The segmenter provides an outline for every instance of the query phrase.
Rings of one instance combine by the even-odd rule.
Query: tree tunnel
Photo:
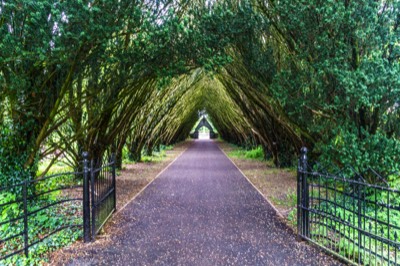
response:
[[[54,5],[45,0],[39,5],[33,0],[17,6],[0,1],[0,61],[0,156],[1,162],[0,181],[15,183],[10,176],[22,179],[34,172],[39,161],[59,150],[74,168],[79,168],[82,151],[89,151],[90,157],[100,158],[107,152],[114,152],[120,162],[126,151],[133,160],[140,160],[142,152],[186,139],[198,120],[198,110],[206,110],[209,120],[224,140],[243,146],[262,146],[266,158],[270,158],[278,166],[294,165],[301,146],[306,145],[311,151],[311,156],[340,165],[351,163],[359,170],[370,166],[383,172],[397,169],[400,156],[400,108],[396,103],[400,98],[400,66],[399,21],[400,7],[397,1],[326,1],[197,0],[159,1],[138,0],[84,1],[64,1]],[[12,169],[22,172],[16,175]]]

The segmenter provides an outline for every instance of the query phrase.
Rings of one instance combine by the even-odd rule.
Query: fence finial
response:
[[[307,158],[308,160],[307,155],[308,149],[306,147],[302,147],[300,151],[301,152],[300,161],[300,168],[304,171],[306,170],[307,166]]]

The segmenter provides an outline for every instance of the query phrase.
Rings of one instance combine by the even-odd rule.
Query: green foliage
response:
[[[272,95],[282,103],[288,114],[311,133],[315,140],[309,147],[315,145],[315,154],[322,154],[321,160],[325,162],[334,162],[340,165],[351,164],[362,173],[369,166],[383,173],[399,170],[399,139],[398,130],[399,120],[397,103],[400,93],[399,35],[398,16],[400,7],[398,1],[388,1],[378,2],[365,0],[361,3],[328,1],[320,2],[310,1],[305,4],[291,1],[281,1],[274,6],[280,22],[274,20],[274,12],[267,14],[279,28],[293,54],[282,62],[283,66],[271,83]]]
[[[330,153],[324,160],[332,160],[342,165],[355,161],[360,171],[370,162],[379,162],[385,173],[397,168],[398,155],[399,119],[400,84],[398,2],[364,0],[360,2],[310,1],[306,3],[285,0],[277,3],[245,1],[223,1],[210,4],[206,1],[184,2],[167,2],[162,5],[144,1],[104,1],[88,4],[84,1],[65,1],[61,3],[47,0],[34,1],[26,0],[19,3],[1,3],[0,52],[1,110],[2,133],[5,137],[0,157],[4,164],[15,170],[0,170],[2,176],[11,176],[9,183],[16,179],[24,180],[47,151],[60,149],[67,153],[72,164],[79,165],[82,150],[89,151],[93,157],[100,157],[109,147],[118,143],[120,152],[127,141],[138,143],[137,152],[150,140],[176,141],[183,138],[194,121],[196,109],[206,108],[224,138],[239,144],[253,138],[272,157],[275,164],[281,166],[292,164],[300,147],[304,144],[314,149],[314,154]],[[195,93],[198,80],[193,80],[184,86],[182,77],[194,76],[206,79],[198,70],[202,69],[219,80],[212,84],[224,89],[211,97],[204,93]],[[395,148],[380,149],[378,161],[374,156],[377,143],[381,142],[387,147],[393,144]],[[342,156],[350,138],[356,147],[350,149],[351,155]],[[337,138],[343,138],[345,145],[338,146]],[[183,105],[187,105],[191,110],[183,112]],[[192,97],[181,97],[188,91]],[[145,116],[150,111],[154,116]]]
[[[287,218],[290,224],[294,227],[298,226],[297,225],[297,208],[293,208],[289,213]]]
[[[253,159],[262,160],[264,159],[264,154],[263,150],[261,146],[256,147],[256,148],[245,152],[245,158],[249,159]]]
[[[398,172],[400,168],[400,140],[393,138],[389,138],[380,132],[373,134],[364,132],[364,138],[360,139],[357,132],[354,132],[354,128],[345,126],[331,130],[335,133],[336,137],[323,143],[318,143],[316,149],[321,154],[320,159],[323,163],[330,163],[335,162],[343,166],[352,166],[369,181],[373,182],[373,177],[369,176],[368,170],[370,167],[384,177],[388,176],[393,172]]]
[[[145,155],[142,156],[142,162],[151,162],[156,161],[154,162],[161,161],[166,157],[166,154],[164,150],[162,150],[158,152],[153,152],[151,156]]]
[[[159,145],[159,148],[154,148],[151,153],[151,155],[147,155],[145,150],[142,150],[141,154],[141,161],[144,162],[162,161],[166,156],[166,151],[172,150],[173,149],[173,145]],[[134,160],[131,160],[129,153],[130,153],[127,147],[125,146],[122,152],[122,156],[123,162],[127,164],[135,162]]]
[[[130,157],[129,154],[130,153],[127,146],[124,146],[123,148],[121,158],[122,156],[122,162],[126,164],[128,163],[132,163],[133,162]]]
[[[55,234],[50,238],[46,239],[30,248],[30,254],[28,258],[23,255],[18,255],[8,258],[2,262],[6,265],[42,265],[49,262],[46,256],[49,252],[62,248],[69,245],[74,242],[81,237],[81,233],[77,230],[71,229],[66,229]]]
[[[54,174],[60,173],[73,172],[73,169],[68,165],[66,161],[61,158],[61,159],[56,160],[58,161],[54,163],[53,164],[51,159],[44,159],[39,162],[38,169],[36,176],[41,176],[43,175],[45,170],[50,166],[49,170],[44,174],[48,176]]]
[[[28,219],[28,226],[29,244],[64,226],[76,224],[81,224],[81,218],[80,214],[82,206],[73,202],[68,202],[63,204],[54,206],[40,211],[33,215],[30,215]],[[46,253],[74,242],[81,236],[82,230],[79,228],[68,228],[62,230],[43,241],[29,248],[30,258],[25,258],[23,254],[11,257],[3,262],[9,264],[27,265],[36,264],[41,264],[44,258]],[[18,218],[18,220],[11,223],[7,223],[0,226],[0,239],[4,239],[13,235],[21,233],[24,229],[24,225],[22,221],[22,202],[4,205],[1,209],[1,217],[0,221],[6,221]],[[53,193],[34,201],[28,201],[28,212],[32,212],[40,208],[56,202],[63,198],[57,193]],[[23,236],[19,236],[3,243],[0,255],[2,256],[16,250],[23,248]],[[4,204],[15,201],[17,198],[14,194],[3,192],[0,195],[0,204]]]
[[[132,1],[128,0],[86,1],[24,0],[20,1],[1,1],[0,6],[0,136],[0,185],[8,186],[35,178],[41,160],[60,151],[65,152],[65,161],[75,169],[79,168],[82,151],[89,151],[90,157],[98,160],[110,149],[126,163],[131,154],[138,161],[144,150],[151,154],[155,143],[171,144],[186,138],[198,118],[197,111],[205,109],[220,135],[226,140],[241,145],[248,143],[256,149],[236,151],[231,155],[263,161],[265,155],[271,156],[274,164],[281,167],[295,163],[301,145],[310,148],[310,157],[325,164],[334,163],[340,166],[351,165],[371,183],[377,181],[366,172],[370,167],[389,179],[390,184],[398,187],[399,177],[391,173],[400,170],[400,28],[399,24],[400,2],[364,0],[356,1],[269,1]],[[31,191],[55,187],[55,183],[50,182]],[[19,194],[21,190],[13,189],[4,198]],[[13,215],[13,207],[5,212]],[[155,158],[142,157],[147,161]],[[160,159],[162,151],[156,154]]]
[[[173,150],[174,146],[172,145],[160,145],[160,151],[164,150],[167,151]]]
[[[17,217],[20,213],[19,205],[17,203],[13,203],[2,207],[1,212],[1,221],[4,221]],[[2,205],[11,202],[16,201],[17,198],[16,195],[8,192],[2,192],[0,195],[0,205]],[[11,226],[7,224],[6,224],[1,228],[5,231]]]
[[[27,146],[25,141],[23,138],[19,138],[12,133],[12,127],[8,124],[0,125],[0,181],[1,187],[5,187],[15,185],[20,183],[24,180],[29,179],[31,175],[29,169],[25,169],[23,163],[26,160],[28,151],[26,150]],[[13,192],[20,192],[17,188],[13,188]]]
[[[261,146],[257,146],[257,147],[249,149],[249,150],[237,147],[235,147],[235,149],[228,154],[228,155],[233,157],[249,159],[260,160],[260,161],[264,160],[264,154],[263,150]]]
[[[27,184],[28,199],[27,202],[27,210],[30,214],[27,219],[29,243],[32,243],[43,238],[64,226],[68,227],[50,236],[43,241],[36,244],[29,248],[29,258],[25,258],[23,253],[9,258],[3,261],[7,265],[35,265],[42,264],[45,259],[48,252],[70,244],[77,240],[82,234],[81,226],[75,227],[82,224],[82,203],[78,200],[68,201],[72,197],[62,188],[79,185],[82,180],[76,180],[75,175],[55,172],[53,176],[47,176],[44,178]],[[0,222],[7,222],[0,226],[0,239],[4,240],[9,237],[23,233],[24,229],[23,217],[24,217],[23,197],[21,192],[14,193],[10,190],[1,190],[0,195]],[[20,235],[3,242],[0,249],[0,257],[24,247],[24,236]],[[21,185],[14,191],[22,191],[22,185]],[[40,209],[45,207],[45,209],[38,211]],[[67,201],[59,203],[64,200],[68,200]]]

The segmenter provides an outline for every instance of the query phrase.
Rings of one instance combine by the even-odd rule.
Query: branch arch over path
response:
[[[39,160],[61,150],[74,168],[79,166],[82,150],[88,151],[91,157],[99,159],[105,152],[114,151],[121,162],[123,148],[128,150],[131,158],[139,161],[142,151],[150,151],[162,144],[170,144],[186,138],[196,122],[198,110],[205,110],[222,139],[244,146],[262,145],[265,157],[272,159],[276,166],[293,165],[301,146],[307,145],[314,156],[342,165],[355,161],[360,172],[368,165],[386,174],[399,168],[398,164],[386,161],[400,161],[400,98],[399,1],[385,0],[378,3],[369,0],[336,2],[307,1],[307,3],[288,1],[234,0],[212,1],[205,0],[151,1],[144,0],[76,1],[64,1],[56,5],[50,0],[28,1],[21,6],[4,2],[0,3],[0,58],[0,102],[1,158],[8,167],[1,170],[1,182],[12,184],[18,181],[6,178],[24,179],[34,173]],[[21,169],[14,175],[10,169]],[[356,158],[361,153],[364,160]]]

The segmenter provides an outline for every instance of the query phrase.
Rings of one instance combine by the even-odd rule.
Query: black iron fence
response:
[[[0,228],[2,229],[0,233],[0,261],[23,252],[28,257],[30,248],[57,233],[63,230],[70,229],[82,228],[82,187],[81,182],[78,177],[82,177],[82,173],[65,173],[53,175],[38,179],[25,181],[16,185],[0,188],[0,194],[2,198],[0,206]],[[9,193],[14,190],[22,191],[22,193]]]
[[[113,156],[96,166],[93,161],[89,162],[87,153],[84,153],[83,172],[62,173],[44,177],[39,179],[28,180],[12,186],[0,187],[0,262],[17,254],[23,254],[28,257],[30,249],[54,235],[64,230],[72,230],[68,234],[76,234],[87,242],[93,240],[107,220],[116,209],[115,170],[115,160]],[[14,193],[19,190],[23,193]]]
[[[103,160],[98,167],[95,167],[93,159],[91,162],[90,181],[90,187],[85,187],[85,191],[90,191],[91,199],[90,197],[91,221],[91,237],[93,240],[100,230],[116,209],[116,192],[115,185],[116,179],[115,158],[112,154],[108,160]],[[87,163],[87,160],[83,161]],[[88,184],[89,182],[84,183]]]
[[[341,170],[333,174],[316,164],[312,165],[307,161],[307,149],[303,148],[298,167],[298,233],[301,238],[310,241],[331,253],[352,264],[369,265],[400,265],[400,190],[391,188],[385,180],[371,169],[369,174],[375,177],[376,182],[372,183],[366,182],[363,176],[353,170],[348,172]],[[351,171],[352,175],[348,176]]]

